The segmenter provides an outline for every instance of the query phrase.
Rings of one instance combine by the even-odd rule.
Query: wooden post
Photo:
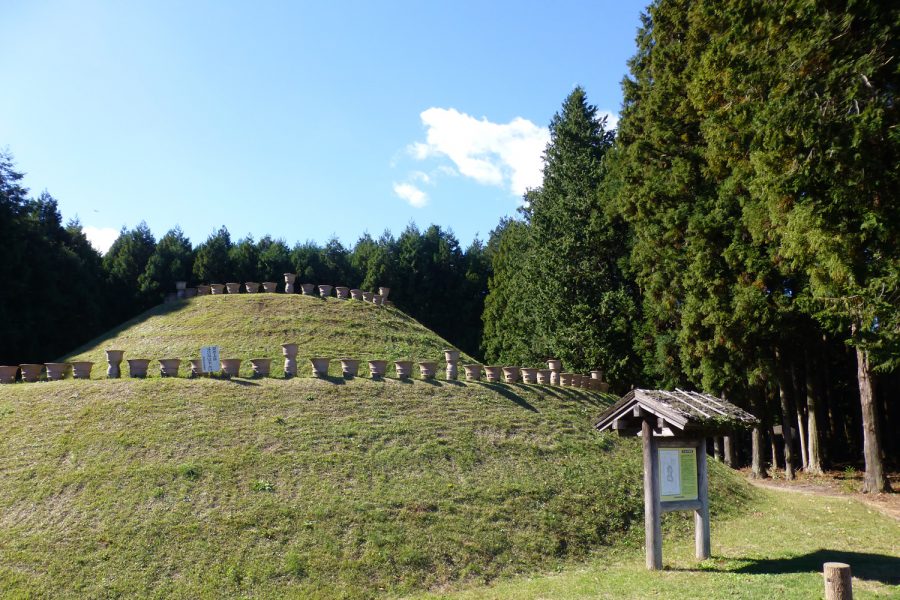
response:
[[[661,515],[658,472],[659,468],[658,449],[656,440],[653,435],[653,428],[650,420],[653,416],[645,416],[642,422],[642,438],[644,470],[644,494],[646,566],[648,570],[658,570],[662,568],[662,554]]]
[[[825,562],[824,566],[825,600],[852,600],[852,583],[850,567],[848,564],[835,562]]]
[[[707,461],[707,440],[703,438],[698,442],[697,455],[697,469],[698,499],[701,505],[699,509],[694,511],[695,519],[695,543],[696,557],[701,560],[710,558],[710,528]]]

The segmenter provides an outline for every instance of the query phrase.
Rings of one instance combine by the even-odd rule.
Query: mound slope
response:
[[[71,353],[65,360],[87,360],[96,362],[93,378],[105,377],[105,349],[125,349],[125,358],[180,358],[185,361],[198,358],[200,346],[219,345],[222,358],[273,358],[272,376],[283,376],[282,343],[298,343],[298,376],[310,375],[311,368],[307,359],[316,356],[395,360],[443,360],[442,350],[453,347],[448,342],[401,311],[390,307],[380,307],[358,301],[341,301],[334,298],[324,299],[296,294],[241,294],[237,295],[203,296],[176,303],[157,306]],[[241,374],[250,375],[250,365],[245,362],[241,368]],[[340,364],[332,363],[331,374],[340,374]]]
[[[17,596],[287,597],[360,598],[408,593],[521,572],[550,569],[607,544],[639,544],[642,505],[640,444],[594,431],[591,422],[615,398],[571,388],[439,381],[292,379],[174,379],[63,381],[0,387],[0,589]],[[301,344],[301,353],[386,358],[438,358],[446,342],[399,312],[362,304],[273,295],[269,297],[199,298],[183,304],[156,308],[76,354],[102,364],[104,347],[117,346],[132,355],[193,357],[201,344],[216,343],[236,356],[275,355],[284,340]],[[737,476],[711,465],[712,512],[734,511],[751,492]]]

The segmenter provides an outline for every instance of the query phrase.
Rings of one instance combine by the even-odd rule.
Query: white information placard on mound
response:
[[[201,364],[202,372],[207,373],[211,373],[218,372],[221,368],[219,348],[218,346],[208,346],[200,348],[201,358]]]

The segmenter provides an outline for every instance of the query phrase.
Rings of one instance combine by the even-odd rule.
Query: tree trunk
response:
[[[774,426],[769,428],[770,437],[771,453],[771,466],[774,478],[776,472],[780,467],[780,463],[778,459],[777,442],[777,436],[775,433]]]
[[[870,493],[886,492],[890,491],[890,485],[885,475],[881,451],[880,430],[877,404],[874,397],[874,388],[867,350],[857,346],[856,350],[857,360],[857,373],[862,411],[862,415],[865,469],[863,484],[863,493]]]
[[[765,387],[756,393],[751,392],[751,405],[754,415],[759,419],[759,423],[753,427],[751,435],[751,476],[754,478],[766,478],[768,475],[765,463],[765,457],[764,453],[765,439],[764,431],[765,415],[764,407],[765,403]]]
[[[713,458],[716,460],[721,462],[722,458],[722,451],[720,442],[721,438],[718,436],[713,436]]]
[[[791,382],[789,377],[787,368],[783,361],[779,351],[776,349],[776,367],[778,375],[778,382],[782,421],[782,433],[784,445],[785,480],[791,480],[795,479],[795,474],[793,450],[792,444],[793,434],[791,419],[793,412],[791,398]]]
[[[731,435],[728,435],[723,437],[724,457],[725,464],[731,468],[736,468],[737,463],[736,450],[736,446],[737,438]]]
[[[790,371],[791,373],[792,390],[796,412],[799,442],[800,440],[800,460],[802,469],[807,471],[808,461],[806,431],[805,396],[805,382],[801,383],[796,363],[792,363]]]
[[[815,376],[813,370],[813,365],[810,360],[809,353],[805,352],[805,373],[807,404],[807,414],[808,458],[807,471],[812,474],[820,475],[823,471],[822,466],[822,457],[820,451],[820,441],[819,436],[817,396],[818,389],[815,383]]]

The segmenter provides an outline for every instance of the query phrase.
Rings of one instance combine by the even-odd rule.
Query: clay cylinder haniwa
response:
[[[316,357],[309,359],[312,367],[312,376],[318,378],[323,378],[327,377],[330,363],[330,359],[322,357]]]
[[[176,294],[177,298],[182,299],[186,298],[187,294],[186,293],[187,281],[175,281],[176,290]]]
[[[314,294],[316,287],[314,284],[300,284],[302,295],[307,296],[311,296]]]
[[[132,378],[146,378],[150,359],[128,359],[127,362],[129,366],[129,376]]]
[[[38,381],[44,368],[44,364],[20,364],[19,367],[21,370],[23,382],[32,383]]]
[[[298,345],[295,343],[288,343],[286,344],[281,344],[282,352],[285,358],[284,369],[285,377],[292,377],[297,375],[297,369],[296,358],[298,350]]]
[[[256,282],[245,282],[244,286],[247,293],[258,293],[260,288],[260,284]]]
[[[373,294],[372,299],[373,304],[377,305],[378,306],[383,306],[384,304],[384,297],[379,294]]]
[[[454,381],[458,379],[458,370],[457,365],[458,361],[447,361],[446,366],[446,379],[449,381]]]
[[[551,382],[551,375],[552,371],[549,369],[538,369],[537,372],[537,383],[543,385],[549,385]]]
[[[523,383],[529,384],[533,384],[537,383],[537,368],[530,368],[522,367],[520,370]]]
[[[294,285],[297,275],[292,273],[284,273],[285,287],[285,293],[290,294],[295,293],[295,285]]]
[[[350,290],[351,298],[354,300],[363,300],[363,293],[361,290],[357,289],[352,289]]]
[[[395,366],[396,374],[399,379],[403,379],[411,377],[412,365],[412,361],[395,361]]]
[[[352,378],[357,376],[358,374],[359,365],[360,361],[356,359],[344,358],[340,359],[342,371],[344,378]]]
[[[460,352],[457,350],[449,349],[443,350],[445,361],[449,362],[454,361],[458,361],[460,357]]]
[[[499,382],[501,375],[501,366],[486,366],[482,369],[484,369],[485,379],[489,382]]]
[[[373,296],[374,294],[371,292],[365,292],[365,290],[362,294],[362,298],[364,302],[372,302]]]
[[[336,294],[338,299],[348,299],[350,294],[350,288],[342,286],[335,287]]]
[[[381,286],[378,289],[378,294],[382,296],[385,302],[387,300],[390,292],[390,288]]]
[[[550,370],[550,385],[555,386],[561,386],[560,376],[560,372],[555,370]]]
[[[192,359],[189,361],[191,368],[190,377],[194,378],[202,375],[202,359]]]
[[[559,376],[560,385],[566,387],[570,387],[572,384],[572,378],[573,374],[569,373],[560,373]]]
[[[209,295],[211,294],[211,287],[208,285],[198,285],[196,289],[197,289],[197,294],[198,296]]]
[[[226,283],[226,289],[228,294],[236,294],[240,293],[240,289],[241,285],[240,283]]]
[[[15,383],[16,378],[19,368],[18,366],[0,366],[0,384],[6,384]]]
[[[160,375],[163,377],[177,377],[180,367],[181,359],[173,358],[168,359],[159,359],[160,367]]]
[[[552,371],[561,371],[561,360],[557,359],[547,359],[548,368]]]
[[[269,376],[270,373],[272,358],[252,358],[250,361],[254,377],[264,377]]]
[[[223,295],[225,292],[225,285],[221,284],[210,284],[211,292],[212,295]]]
[[[92,367],[94,363],[90,361],[75,361],[71,363],[73,370],[73,379],[90,379],[91,375]]]
[[[511,366],[502,368],[505,382],[508,383],[516,383],[519,379],[520,371],[520,367]]]
[[[481,379],[483,366],[479,364],[471,364],[467,365],[464,365],[465,376],[468,381],[478,381]]]
[[[262,287],[264,293],[273,293],[277,292],[277,282],[263,282]]]
[[[430,380],[435,378],[437,367],[437,363],[432,361],[423,361],[418,363],[420,374],[422,379]]]
[[[238,377],[242,360],[237,358],[230,358],[228,359],[220,359],[220,365],[224,375],[229,378],[232,377]]]
[[[325,298],[329,297],[333,288],[331,285],[323,285],[318,285],[318,289],[320,297]]]
[[[68,372],[71,367],[70,363],[45,363],[47,374],[47,381],[56,381],[65,379]]]
[[[373,379],[382,378],[386,375],[387,361],[385,360],[369,360],[368,363],[370,374]]]
[[[120,364],[124,355],[124,351],[120,350],[105,350],[108,364],[107,373],[107,378],[119,378],[121,375]]]

